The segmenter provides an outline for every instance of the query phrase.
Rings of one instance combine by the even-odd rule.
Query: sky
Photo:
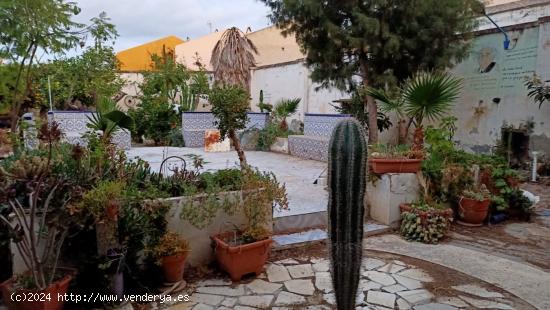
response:
[[[82,11],[74,20],[87,24],[92,17],[98,16],[104,10],[111,19],[111,23],[115,24],[119,35],[114,46],[116,52],[170,35],[175,35],[184,40],[197,38],[210,33],[209,21],[212,25],[212,30],[218,29],[222,30],[230,27],[236,26],[244,31],[249,27],[254,31],[267,27],[270,23],[267,17],[269,10],[264,4],[256,0],[122,0],[75,0]]]

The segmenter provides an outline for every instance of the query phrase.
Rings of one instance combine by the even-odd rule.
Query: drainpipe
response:
[[[503,43],[505,51],[506,50],[508,50],[510,45],[510,40],[508,35],[507,32],[502,29],[486,12],[484,8],[483,10],[483,13],[485,17],[487,17],[496,28],[503,34],[505,39]]]

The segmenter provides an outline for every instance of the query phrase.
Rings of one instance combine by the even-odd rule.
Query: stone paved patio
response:
[[[229,309],[276,309],[280,310],[293,309],[334,309],[334,296],[329,269],[329,261],[325,258],[290,258],[266,264],[265,272],[260,277],[239,283],[232,283],[227,279],[221,278],[204,280],[190,285],[187,293],[191,295],[190,302],[173,305],[158,305],[158,308],[174,310],[191,309],[195,310],[208,309],[224,310]],[[363,262],[360,286],[356,301],[357,309],[415,309],[419,310],[438,309],[470,309],[474,308],[497,309],[530,309],[530,307],[513,297],[496,289],[488,289],[486,284],[482,284],[472,281],[460,284],[450,282],[442,286],[427,270],[404,261],[383,255],[376,257],[369,255]]]

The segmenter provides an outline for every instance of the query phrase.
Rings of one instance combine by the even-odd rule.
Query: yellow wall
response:
[[[155,54],[162,55],[163,47],[167,50],[165,51],[174,53],[176,44],[177,45],[185,42],[176,36],[169,36],[164,38],[146,43],[117,53],[117,58],[120,63],[120,70],[127,72],[151,70],[152,66],[151,55]]]

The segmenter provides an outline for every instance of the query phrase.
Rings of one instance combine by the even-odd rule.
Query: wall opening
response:
[[[509,164],[512,168],[519,168],[525,163],[529,161],[529,155],[530,135],[528,131],[524,129],[506,128],[502,128],[502,146],[506,157]]]

